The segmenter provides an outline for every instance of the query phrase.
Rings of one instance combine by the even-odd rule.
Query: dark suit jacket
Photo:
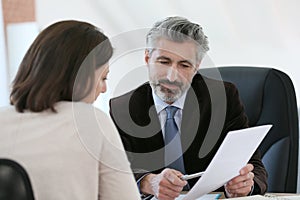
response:
[[[187,93],[182,115],[181,136],[184,161],[186,172],[188,174],[204,171],[214,156],[226,135],[230,131],[248,127],[248,120],[246,116],[236,88],[233,84],[206,78],[197,73],[192,82],[191,87]],[[110,101],[110,113],[117,127],[133,169],[136,179],[138,179],[147,172],[160,173],[164,168],[164,142],[158,117],[154,105],[150,84],[146,83],[136,89],[119,97],[115,98]],[[254,165],[255,183],[255,187],[254,194],[261,193],[265,193],[267,186],[267,175],[264,167],[261,161],[259,153],[255,152],[249,162]],[[191,187],[196,183],[197,179],[193,179],[189,181]]]

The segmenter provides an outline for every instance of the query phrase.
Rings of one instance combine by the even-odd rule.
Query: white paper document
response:
[[[187,200],[196,199],[204,195],[217,189],[239,174],[239,170],[246,165],[257,148],[272,126],[273,125],[265,125],[233,131],[228,133],[216,154],[202,176],[189,192],[185,196],[182,200]]]
[[[196,199],[192,199],[195,200],[213,200],[220,199],[218,198],[222,195],[218,194],[208,194],[204,195]],[[181,195],[174,200],[182,200],[186,195],[187,194],[183,194]],[[156,200],[158,199],[154,197],[150,200]]]
[[[232,198],[228,198],[227,200],[257,200],[298,200],[300,199],[300,195],[295,194],[286,196],[278,195],[279,196],[273,195],[267,195],[267,194],[263,196],[261,195],[257,195],[244,197]]]

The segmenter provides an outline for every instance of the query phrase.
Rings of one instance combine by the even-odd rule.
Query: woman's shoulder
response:
[[[14,118],[18,112],[16,111],[15,107],[10,105],[11,106],[6,106],[0,107],[0,120],[2,124],[3,120],[9,120],[10,118]]]
[[[56,102],[55,108],[59,114],[59,112],[66,112],[68,112],[66,111],[72,112],[75,114],[84,114],[88,113],[96,115],[104,116],[108,116],[107,115],[105,112],[98,108],[90,104],[83,102],[76,102],[62,101],[57,103]]]
[[[15,112],[15,110],[14,106],[8,105],[10,106],[0,106],[0,113],[11,113]]]

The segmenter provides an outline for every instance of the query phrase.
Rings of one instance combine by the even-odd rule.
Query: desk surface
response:
[[[230,198],[228,199],[237,200],[269,200],[267,199],[272,200],[300,200],[300,194],[288,193],[267,193],[264,195],[257,195],[244,197],[236,198]],[[226,199],[225,197],[224,199]]]
[[[226,198],[223,192],[212,192],[209,194],[221,194],[221,195],[220,199],[224,199],[241,200],[248,200],[262,199],[266,199],[273,200],[271,199],[282,200],[300,200],[300,194],[290,193],[266,193],[265,196],[261,195],[257,195],[244,197],[234,198]],[[281,197],[291,197],[289,198],[279,198]],[[182,192],[185,193],[187,192]]]

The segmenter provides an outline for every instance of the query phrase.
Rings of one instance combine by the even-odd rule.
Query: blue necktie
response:
[[[184,174],[185,174],[184,161],[183,163],[182,149],[180,135],[175,121],[174,116],[178,108],[173,106],[167,106],[166,109],[167,116],[165,126],[165,166],[169,168],[178,170],[179,171]]]

